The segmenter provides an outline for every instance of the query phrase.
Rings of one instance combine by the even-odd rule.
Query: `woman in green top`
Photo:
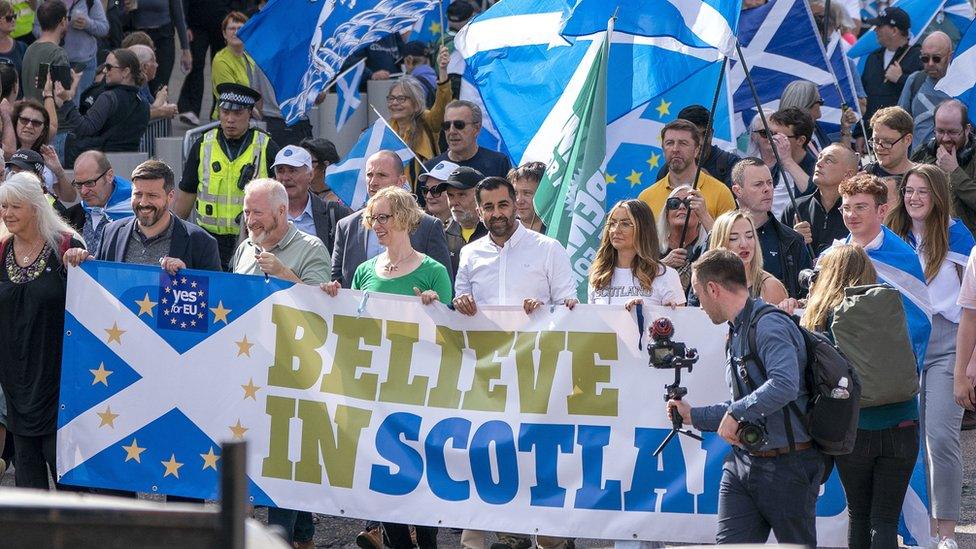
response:
[[[387,187],[374,194],[366,204],[363,222],[365,228],[374,231],[380,245],[387,248],[377,256],[359,265],[353,276],[352,289],[401,295],[417,295],[426,306],[438,300],[447,306],[452,298],[452,285],[447,270],[441,263],[415,250],[410,243],[410,234],[419,224],[423,214],[413,195],[398,187]],[[384,528],[394,547],[402,546],[411,547],[409,527],[403,524],[383,523]],[[418,546],[423,549],[436,547],[437,527],[415,526]],[[337,280],[320,286],[322,290],[334,298],[341,287]]]
[[[849,519],[848,544],[853,549],[898,547],[897,534],[899,516],[919,450],[918,408],[915,398],[906,401],[861,409],[855,445],[851,454],[835,457],[835,462],[848,499]],[[828,249],[818,262],[818,274],[810,291],[801,325],[810,330],[824,332],[829,336],[834,311],[844,299],[844,288],[877,283],[877,275],[871,260],[861,246],[844,245]],[[885,324],[881,321],[876,325],[878,339],[888,337]]]

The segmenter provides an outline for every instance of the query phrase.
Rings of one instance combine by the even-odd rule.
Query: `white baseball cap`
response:
[[[310,154],[306,149],[293,145],[288,145],[280,150],[277,154],[272,168],[274,168],[280,165],[285,165],[295,167],[305,167],[312,168],[312,159]]]
[[[418,180],[424,184],[428,178],[432,178],[442,182],[446,181],[449,177],[459,166],[458,164],[447,161],[440,161],[427,173],[423,173],[418,176]]]

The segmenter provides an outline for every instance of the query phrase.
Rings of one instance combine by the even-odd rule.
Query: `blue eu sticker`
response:
[[[207,311],[209,279],[205,276],[189,275],[179,271],[174,277],[163,271],[160,275],[160,287],[159,291],[162,314],[157,315],[157,329],[166,329],[187,332],[208,332],[208,316]]]

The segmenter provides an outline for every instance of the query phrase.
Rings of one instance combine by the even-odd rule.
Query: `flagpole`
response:
[[[440,22],[440,47],[444,47],[445,43],[446,29],[444,23],[444,9],[443,0],[438,0],[438,7]]]
[[[728,57],[724,56],[720,73],[711,105],[704,135],[701,137],[709,136],[713,129],[713,122],[718,100],[723,87],[725,74],[728,61]],[[706,157],[707,151],[703,142],[699,155],[695,175],[693,179],[692,190],[697,190],[699,180],[702,169],[702,165]],[[691,210],[687,205],[688,213],[683,224],[678,248],[684,248],[685,242]]]
[[[762,103],[759,97],[754,83],[743,55],[740,42],[736,39],[735,43],[737,55],[757,108],[758,113],[771,149],[774,155],[781,174],[785,170],[778,150],[773,140],[773,135],[769,127],[763,108]],[[795,197],[793,193],[788,180],[784,176],[784,182],[789,200],[794,212],[799,212]],[[807,244],[808,250],[812,258],[817,257],[811,244]]]

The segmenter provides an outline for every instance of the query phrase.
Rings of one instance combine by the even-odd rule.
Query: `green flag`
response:
[[[601,169],[605,156],[606,142],[606,107],[607,61],[612,27],[603,39],[574,101],[572,115],[563,126],[560,137],[534,199],[536,208],[547,227],[547,234],[565,246],[569,252],[581,303],[586,301],[588,271],[599,245],[606,206],[606,182]]]

